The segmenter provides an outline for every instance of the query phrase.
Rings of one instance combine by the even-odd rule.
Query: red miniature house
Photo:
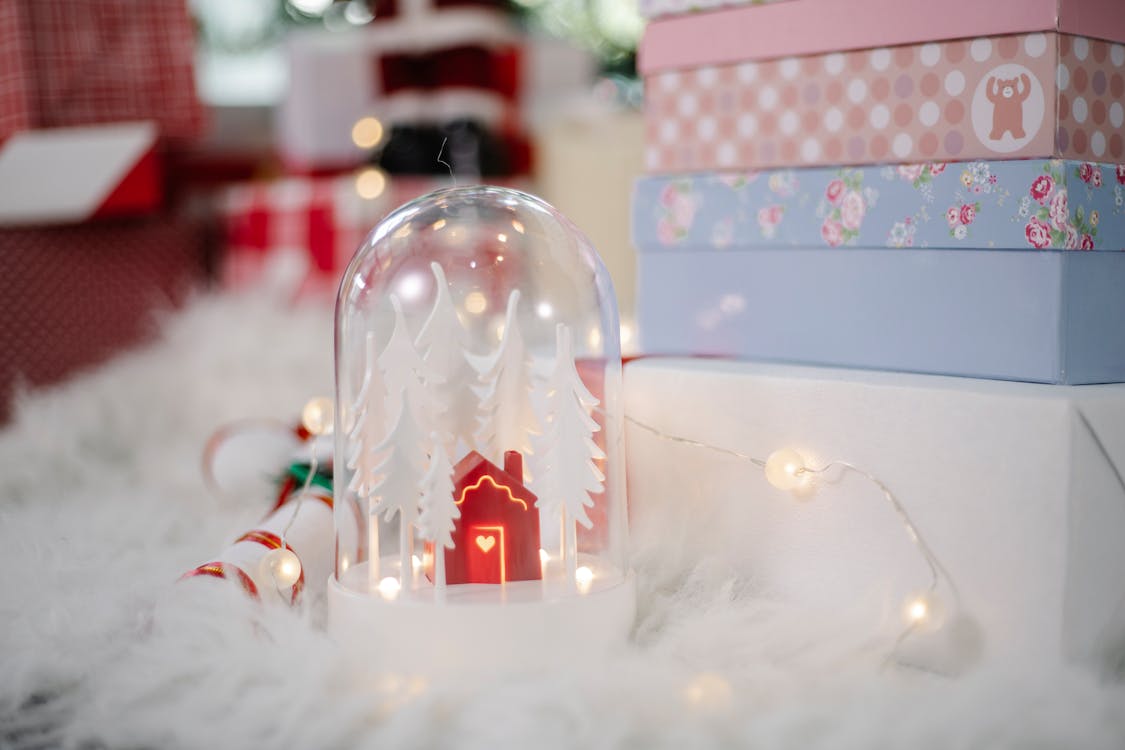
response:
[[[498,467],[473,450],[454,467],[454,492],[461,515],[455,522],[453,534],[454,548],[445,550],[445,572],[447,584],[475,583],[503,583],[508,581],[537,580],[541,578],[539,512],[535,505],[537,497],[523,485],[523,458],[518,451],[506,451],[504,468]],[[432,545],[428,544],[427,551],[433,554]]]

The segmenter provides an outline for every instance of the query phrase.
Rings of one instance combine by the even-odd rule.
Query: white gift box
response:
[[[832,608],[861,605],[869,611],[874,632],[892,634],[902,629],[901,602],[929,583],[928,568],[898,515],[874,484],[853,471],[828,473],[814,490],[799,497],[769,485],[760,466],[716,451],[674,441],[666,436],[690,438],[763,460],[780,448],[796,449],[811,467],[842,459],[872,474],[891,488],[960,591],[959,613],[976,623],[986,657],[1065,659],[1106,664],[1125,644],[1125,385],[1061,386],[708,360],[645,359],[626,368],[626,414],[664,433],[661,437],[630,423],[628,430],[628,480],[633,524],[667,527],[665,554],[699,558],[717,554],[766,594],[806,606]]]

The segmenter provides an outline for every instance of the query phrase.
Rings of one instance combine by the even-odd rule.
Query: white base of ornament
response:
[[[343,584],[334,576],[328,576],[328,631],[342,646],[369,655],[378,668],[410,674],[428,674],[467,670],[479,675],[530,670],[597,659],[608,650],[625,642],[635,618],[635,584],[633,574],[608,573],[609,567],[583,555],[578,563],[596,572],[587,586],[567,585],[560,579],[512,582],[502,585],[470,584],[447,586],[441,594],[424,578],[415,580],[414,589],[383,593],[367,587],[367,563],[358,564],[345,573]]]

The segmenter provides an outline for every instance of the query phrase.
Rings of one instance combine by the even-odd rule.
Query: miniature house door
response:
[[[472,583],[489,583],[493,584],[505,582],[505,563],[506,549],[503,525],[488,525],[478,524],[469,526],[467,558],[468,581]]]

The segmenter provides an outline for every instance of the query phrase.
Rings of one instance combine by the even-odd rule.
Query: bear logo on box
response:
[[[1042,133],[1047,116],[1046,103],[1041,79],[1046,75],[1045,71],[1036,72],[1020,64],[1008,63],[994,67],[981,75],[973,93],[970,112],[973,131],[980,144],[990,152],[1017,155]],[[1044,146],[1041,142],[1035,148]]]
[[[989,76],[986,86],[986,96],[993,105],[992,127],[989,136],[993,140],[1000,140],[1006,131],[1016,139],[1022,139],[1025,135],[1023,124],[1023,103],[1029,98],[1031,89],[1029,76],[1022,74],[1018,78],[1004,79]]]

